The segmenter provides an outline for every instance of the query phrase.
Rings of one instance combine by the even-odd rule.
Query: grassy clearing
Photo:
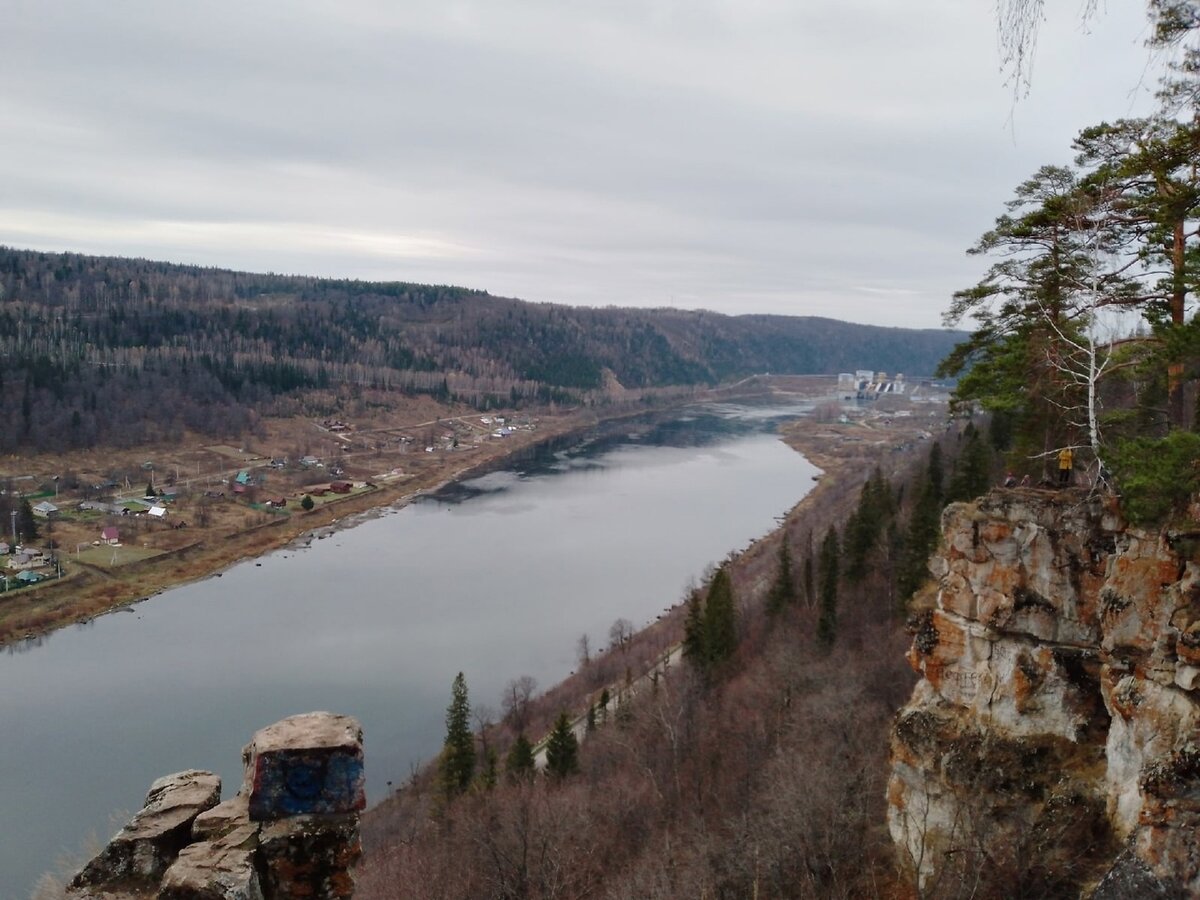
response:
[[[346,494],[328,493],[322,495],[310,494],[314,503],[314,509],[333,504],[377,491],[378,488],[369,486],[356,487]],[[295,508],[300,508],[299,504],[305,494],[301,493],[299,498],[294,501]],[[289,501],[289,508],[293,505],[293,501]]]
[[[100,568],[109,569],[163,555],[164,551],[159,549],[126,545],[110,546],[91,547],[72,556],[80,561]]]
[[[204,449],[217,454],[227,459],[239,462],[250,462],[256,459],[260,458],[255,454],[244,452],[237,448],[227,445],[212,445],[204,447]]]

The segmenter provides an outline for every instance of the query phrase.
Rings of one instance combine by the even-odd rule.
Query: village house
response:
[[[23,571],[37,568],[46,563],[42,551],[32,548],[26,548],[10,557],[7,564],[8,568],[15,571]]]
[[[102,529],[101,534],[101,541],[107,544],[112,545],[118,544],[120,540],[119,535],[119,529],[115,526],[109,526]]]
[[[31,508],[35,516],[42,518],[49,518],[56,515],[59,512],[58,507],[48,501],[42,501]]]

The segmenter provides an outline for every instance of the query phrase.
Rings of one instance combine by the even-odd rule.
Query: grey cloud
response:
[[[993,39],[987,15],[941,0],[900,7],[890,3],[674,2],[330,3],[313,0],[271,8],[218,1],[198,7],[125,1],[21,6],[0,42],[0,75],[15,88],[0,100],[0,115],[15,126],[0,147],[0,166],[19,175],[0,200],[0,239],[260,269],[455,282],[539,300],[700,305],[732,312],[837,309],[846,319],[879,319],[881,303],[861,286],[889,291],[888,324],[934,325],[949,293],[979,276],[962,252],[992,220],[1016,183],[1040,163],[1069,159],[1069,137],[1105,107],[1112,81],[1096,88],[1069,82],[1070,109],[1038,100],[1016,109],[1016,131],[1006,131],[1007,99],[993,60],[977,58]]]

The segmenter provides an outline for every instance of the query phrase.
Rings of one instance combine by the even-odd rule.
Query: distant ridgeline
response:
[[[9,427],[0,430],[0,453],[24,446],[53,450],[102,442],[128,444],[166,436],[182,427],[231,436],[252,425],[257,414],[318,413],[300,400],[312,389],[395,391],[469,403],[479,409],[552,401],[568,403],[602,399],[615,382],[628,389],[711,384],[755,373],[829,374],[866,367],[917,374],[932,372],[963,334],[939,330],[909,330],[856,325],[815,317],[729,316],[700,311],[585,308],[523,302],[456,287],[253,274],[140,260],[0,249],[0,413]]]

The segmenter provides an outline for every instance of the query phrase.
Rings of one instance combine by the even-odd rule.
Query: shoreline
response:
[[[473,477],[476,471],[500,465],[522,451],[554,439],[587,430],[608,419],[593,416],[578,422],[575,412],[534,434],[533,439],[515,442],[483,459],[467,459],[460,465],[448,464],[432,475],[437,479],[425,484],[421,478],[404,485],[379,485],[373,490],[323,505],[316,509],[233,533],[211,535],[169,555],[168,559],[154,558],[135,570],[102,570],[86,564],[72,563],[73,573],[16,600],[32,601],[24,619],[19,612],[0,617],[0,649],[43,638],[56,631],[74,624],[83,624],[104,615],[124,611],[176,587],[217,577],[236,564],[351,527],[369,516],[404,507],[421,495],[433,493],[452,483]],[[177,562],[184,561],[189,571],[182,574]],[[59,596],[81,591],[74,597]],[[119,592],[112,596],[115,582]]]
[[[513,458],[546,443],[584,433],[605,424],[675,410],[694,403],[739,399],[772,393],[769,388],[747,391],[745,382],[641,408],[617,410],[608,415],[592,410],[576,409],[554,418],[542,417],[542,428],[510,437],[503,446],[481,456],[463,454],[461,461],[449,457],[437,468],[402,484],[377,484],[371,490],[326,503],[312,510],[226,533],[206,534],[191,544],[138,563],[111,569],[68,560],[72,572],[58,581],[22,591],[10,602],[21,607],[0,606],[0,650],[38,641],[67,626],[86,623],[106,614],[126,611],[173,588],[216,577],[238,563],[332,534],[392,510],[401,509],[419,497],[507,465]]]

